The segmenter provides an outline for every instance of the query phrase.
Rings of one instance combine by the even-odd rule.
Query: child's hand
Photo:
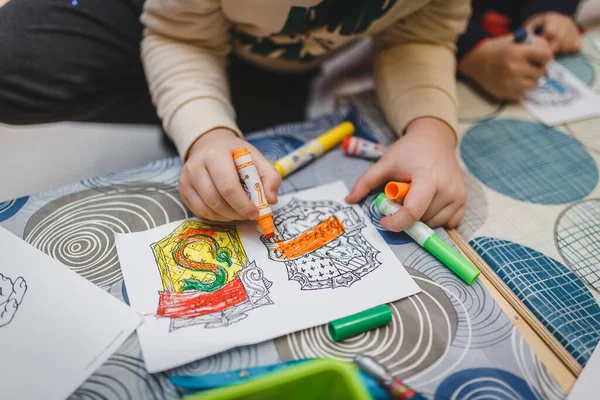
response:
[[[488,39],[476,47],[461,60],[458,66],[459,72],[473,80],[491,95],[499,99],[518,100],[528,91],[537,88],[539,79],[545,75],[547,63],[552,60],[553,54],[546,40],[542,38],[533,37],[533,45],[525,43],[515,43],[512,34],[496,38]]]
[[[411,226],[420,219],[432,227],[444,225],[449,228],[455,227],[464,215],[466,203],[466,188],[462,172],[455,155],[456,138],[450,127],[440,120],[433,118],[420,118],[409,124],[405,135],[390,147],[382,158],[359,178],[350,194],[346,199],[349,203],[356,203],[365,197],[368,193],[389,181],[398,181],[411,182],[411,187],[401,209],[392,216],[385,217],[380,221],[383,227],[392,231],[400,231]]]
[[[572,18],[563,14],[556,12],[546,12],[531,16],[524,22],[524,28],[532,33],[537,27],[541,26],[543,30],[540,35],[548,42],[554,54],[565,53],[575,53],[579,51],[581,47],[581,40],[579,30]]]
[[[179,193],[186,206],[198,217],[215,221],[224,221],[254,219],[258,218],[258,211],[242,187],[232,156],[232,151],[244,147],[250,151],[265,189],[267,201],[271,204],[277,203],[277,192],[281,183],[281,176],[272,165],[254,146],[238,137],[231,131],[227,129],[216,129],[201,136],[191,147],[181,173],[179,183]]]

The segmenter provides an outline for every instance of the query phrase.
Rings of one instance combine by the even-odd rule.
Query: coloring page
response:
[[[600,97],[564,67],[554,61],[547,65],[547,76],[540,80],[538,88],[527,93],[523,101],[524,107],[537,119],[545,125],[552,126],[593,117],[600,115]]]
[[[281,197],[273,209],[275,236],[269,239],[262,235],[255,221],[219,224],[195,220],[185,220],[142,232],[116,235],[117,248],[129,299],[133,308],[145,316],[144,324],[137,330],[147,367],[151,373],[165,370],[238,346],[258,343],[290,333],[315,326],[420,292],[419,288],[361,209],[344,201],[348,191],[342,181]]]
[[[0,399],[64,399],[74,391],[124,343],[142,321],[142,317],[114,297],[60,263],[4,229],[0,227],[0,251],[3,255],[3,261],[0,265],[0,359],[3,365],[0,377]]]

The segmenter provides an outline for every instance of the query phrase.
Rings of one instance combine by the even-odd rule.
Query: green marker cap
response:
[[[465,282],[469,285],[476,281],[476,280],[480,274],[480,270],[436,234],[432,235],[424,242],[423,247],[427,249],[433,255],[442,262]]]
[[[328,330],[331,337],[334,341],[339,341],[357,335],[366,331],[380,327],[391,323],[392,319],[392,314],[390,306],[385,304],[361,312],[353,315],[351,315],[328,323]]]

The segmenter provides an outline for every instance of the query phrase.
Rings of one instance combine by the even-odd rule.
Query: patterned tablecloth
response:
[[[169,376],[208,373],[268,364],[300,358],[327,357],[348,360],[357,353],[370,354],[427,396],[442,399],[489,393],[500,399],[562,399],[564,395],[487,290],[478,282],[469,287],[405,235],[380,231],[384,238],[423,290],[421,294],[392,303],[394,318],[393,324],[338,343],[329,340],[324,325],[257,345],[239,348],[163,373],[150,375],[146,372],[137,336],[133,336],[85,383],[74,393],[73,398],[112,399],[174,399],[181,393],[169,382]],[[59,188],[0,204],[0,224],[122,300],[125,293],[112,232],[129,232],[143,230],[191,216],[178,197],[176,186],[181,165],[177,158],[157,161],[136,169],[89,179]],[[249,140],[273,161],[340,122],[349,118],[357,127],[357,135],[368,139],[390,140],[384,126],[370,124],[352,107],[310,122],[283,126],[248,136]],[[340,149],[336,149],[285,180],[281,192],[287,193],[342,179],[350,187],[370,163],[363,160],[346,158]],[[470,206],[463,233],[479,231],[485,224],[489,202],[478,196]],[[485,239],[478,234],[473,242],[481,248],[502,250],[500,239]],[[374,209],[372,196],[361,206],[376,224],[380,217]],[[577,208],[565,214],[564,222],[576,220],[584,208]],[[440,235],[447,239],[445,231],[439,230]],[[484,189],[471,183],[470,188]],[[581,184],[570,182],[579,189]]]
[[[458,230],[461,235],[571,355],[583,367],[600,340],[600,189],[598,184],[600,155],[600,118],[550,128],[537,123],[517,104],[496,103],[484,97],[465,83],[458,83],[460,129],[458,154],[464,168],[468,190],[467,212]],[[597,92],[600,86],[596,78],[600,62],[600,51],[592,44],[594,32],[585,38],[583,54],[561,58],[559,62]],[[350,99],[383,137],[391,135],[378,108],[374,92],[365,92]]]

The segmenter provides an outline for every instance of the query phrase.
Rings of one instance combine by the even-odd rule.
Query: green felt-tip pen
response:
[[[469,285],[473,283],[478,278],[480,271],[470,262],[441,238],[427,225],[419,221],[405,231],[408,235],[456,274],[465,282]],[[395,202],[388,199],[384,193],[380,193],[375,200],[375,205],[380,212],[385,215],[391,215],[402,207]]]

